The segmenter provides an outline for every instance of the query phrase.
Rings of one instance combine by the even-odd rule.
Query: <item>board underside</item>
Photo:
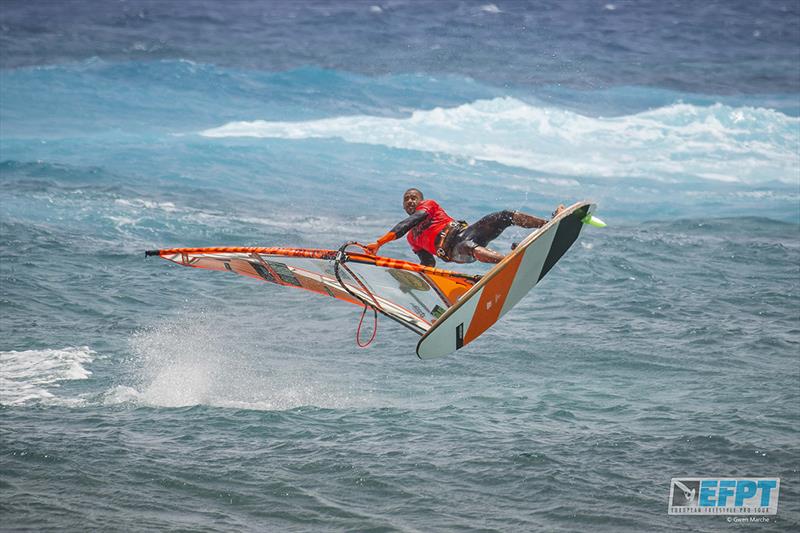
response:
[[[442,315],[422,337],[417,346],[417,355],[422,359],[430,359],[445,356],[472,342],[488,329],[519,302],[551,269],[577,239],[583,226],[582,219],[594,211],[595,206],[584,201],[570,206],[537,231],[528,236],[519,246],[499,263]]]

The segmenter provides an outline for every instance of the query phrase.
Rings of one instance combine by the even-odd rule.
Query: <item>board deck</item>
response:
[[[417,346],[417,356],[422,359],[430,359],[444,356],[457,350],[475,340],[521,300],[549,271],[577,239],[583,226],[583,219],[594,211],[595,206],[587,202],[578,202],[564,210],[546,224],[529,235],[510,253],[442,315],[422,337]]]

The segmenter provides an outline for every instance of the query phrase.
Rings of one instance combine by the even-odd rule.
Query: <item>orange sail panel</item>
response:
[[[478,281],[480,277],[425,266],[400,260],[355,253],[338,255],[338,251],[311,249],[239,247],[218,248],[182,248],[151,251],[146,255],[156,255],[180,265],[212,270],[227,271],[275,284],[298,288],[361,306],[367,302],[378,311],[404,325],[422,336],[437,319]],[[337,260],[339,265],[337,278]]]

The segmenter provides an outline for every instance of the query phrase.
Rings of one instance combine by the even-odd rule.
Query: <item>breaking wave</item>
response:
[[[567,176],[625,177],[646,177],[673,181],[691,178],[728,182],[759,183],[769,181],[796,183],[800,164],[797,150],[800,120],[769,109],[746,107],[734,107],[718,104],[705,107],[680,103],[631,115],[611,117],[591,117],[564,109],[531,105],[509,96],[487,100],[480,100],[456,107],[414,111],[409,116],[398,118],[358,115],[297,122],[260,120],[232,122],[199,133],[208,138],[246,137],[292,139],[339,138],[350,143],[360,143],[446,154]]]

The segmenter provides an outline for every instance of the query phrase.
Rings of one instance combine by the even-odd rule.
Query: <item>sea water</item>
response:
[[[176,2],[1,2],[0,11],[0,528],[11,530],[390,531],[566,531],[731,530],[726,518],[667,516],[671,477],[781,477],[779,510],[758,531],[795,530],[800,523],[800,224],[800,9],[795,1],[754,2],[602,1],[558,2]],[[471,221],[498,209],[515,209],[547,217],[558,204],[591,199],[608,228],[586,227],[577,243],[529,296],[481,338],[448,358],[422,362],[413,355],[417,336],[388,320],[379,320],[377,339],[367,350],[354,345],[359,308],[228,274],[181,268],[142,254],[145,249],[187,246],[279,246],[334,248],[351,239],[370,243],[403,218],[402,192],[417,186],[455,217]],[[504,252],[527,231],[511,227],[492,246]],[[401,240],[383,247],[381,254],[414,260]]]

